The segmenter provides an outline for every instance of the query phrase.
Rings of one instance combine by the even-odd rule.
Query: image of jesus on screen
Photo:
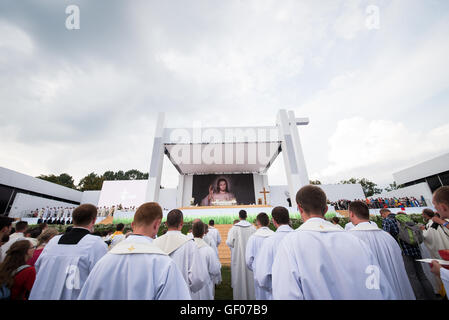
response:
[[[226,178],[222,177],[217,179],[216,185],[214,189],[214,184],[209,185],[209,192],[207,196],[203,198],[201,202],[201,206],[210,206],[216,204],[220,202],[236,202],[236,199],[233,193],[229,192],[230,188],[229,182]]]

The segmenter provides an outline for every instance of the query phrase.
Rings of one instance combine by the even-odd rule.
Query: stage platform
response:
[[[248,218],[255,218],[259,213],[264,212],[271,216],[272,206],[256,205],[243,205],[238,206],[225,206],[197,207],[183,207],[179,208],[183,213],[185,221],[191,221],[198,218],[206,222],[213,218],[216,224],[232,224],[234,220],[238,218],[239,211],[243,209],[247,212]],[[115,211],[113,223],[130,223],[134,217],[134,212]],[[297,209],[295,208],[290,208],[291,214],[298,214]],[[165,218],[170,210],[163,209],[163,217]]]

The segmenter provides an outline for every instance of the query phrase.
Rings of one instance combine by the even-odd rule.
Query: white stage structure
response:
[[[158,117],[150,165],[148,184],[146,192],[145,201],[159,201],[160,185],[163,166],[163,158],[165,153],[179,173],[179,182],[177,192],[177,207],[189,207],[192,193],[193,176],[205,174],[252,174],[254,178],[254,189],[255,197],[259,198],[260,193],[269,190],[266,172],[282,150],[284,161],[289,193],[294,196],[302,186],[309,184],[309,180],[297,126],[309,124],[309,118],[296,118],[293,111],[279,110],[275,126],[247,127],[215,127],[169,128],[165,126],[165,113],[160,113]],[[265,202],[266,193],[264,193],[264,205],[270,205],[269,197]]]

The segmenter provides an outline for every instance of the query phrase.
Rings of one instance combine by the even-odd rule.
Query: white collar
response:
[[[200,248],[210,246],[201,238],[194,238],[194,240],[195,242],[199,249]]]
[[[241,221],[235,224],[235,226],[246,227],[248,227],[252,225],[252,224],[245,220],[241,220]]]
[[[304,230],[305,231],[309,231],[328,232],[341,232],[345,231],[343,229],[336,226],[330,222],[323,219],[324,218],[312,217],[314,218],[310,218],[300,226],[297,230],[300,231]]]
[[[267,227],[262,227],[258,229],[257,230],[254,234],[255,236],[266,237],[271,236],[274,232],[270,229]]]
[[[290,232],[294,230],[288,225],[284,224],[285,225],[280,225],[276,231],[277,232]]]
[[[167,255],[167,253],[163,252],[160,248],[156,246],[152,239],[146,236],[130,235],[128,238],[120,242],[111,249],[108,253],[115,254],[138,254],[145,253],[154,254]]]
[[[176,250],[187,242],[193,239],[179,231],[167,231],[167,233],[160,237],[156,238],[154,243],[165,252],[168,254],[170,254]]]
[[[353,228],[348,231],[379,231],[382,229],[379,229],[376,223],[367,221],[369,222],[362,222],[358,224]]]

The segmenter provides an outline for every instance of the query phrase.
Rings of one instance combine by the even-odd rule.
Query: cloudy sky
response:
[[[310,124],[299,129],[310,178],[332,184],[351,177],[366,177],[384,187],[393,181],[392,173],[449,151],[449,0],[356,0],[352,1],[248,0],[233,1],[203,0],[181,1],[69,0],[1,0],[0,8],[0,166],[31,175],[70,173],[77,181],[88,173],[134,169],[148,172],[157,113],[165,111],[169,127],[191,127],[196,120],[207,126],[233,126],[274,125],[278,109],[294,110],[297,117],[310,117]],[[76,4],[80,11],[80,30],[66,29],[66,7]],[[270,185],[286,184],[281,156],[268,173]],[[162,184],[174,188],[178,182],[176,169],[166,160]]]

